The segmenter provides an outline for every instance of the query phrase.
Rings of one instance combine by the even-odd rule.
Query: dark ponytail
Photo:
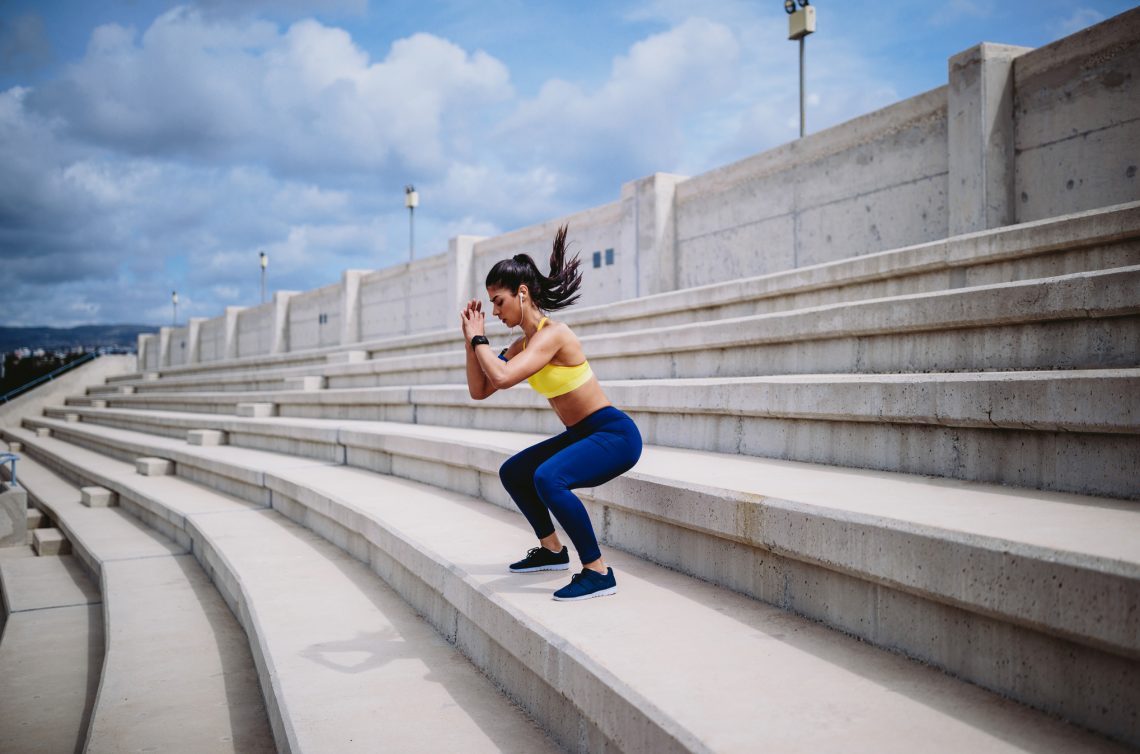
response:
[[[521,285],[527,285],[533,299],[541,310],[550,311],[566,308],[578,300],[582,277],[578,254],[566,261],[566,237],[568,226],[563,224],[556,233],[550,260],[550,272],[548,276],[543,276],[532,258],[525,254],[517,254],[513,258],[501,260],[492,267],[486,278],[486,287],[498,287],[507,289],[516,295]]]

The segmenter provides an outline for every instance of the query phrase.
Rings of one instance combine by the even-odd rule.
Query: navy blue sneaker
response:
[[[549,571],[568,570],[570,560],[567,548],[564,546],[560,552],[555,553],[541,546],[529,550],[527,556],[523,559],[510,565],[509,570],[514,573],[525,573],[543,571]]]
[[[616,581],[612,568],[608,568],[605,576],[587,568],[573,576],[571,583],[560,589],[553,594],[553,599],[559,601],[575,601],[616,594],[617,590]]]

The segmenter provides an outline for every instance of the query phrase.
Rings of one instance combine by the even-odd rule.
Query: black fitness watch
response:
[[[489,345],[489,339],[484,335],[477,335],[472,337],[470,342],[473,350],[480,345]]]

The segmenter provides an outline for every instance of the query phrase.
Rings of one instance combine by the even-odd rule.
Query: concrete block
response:
[[[227,435],[224,431],[205,429],[190,430],[187,434],[187,441],[190,445],[207,446],[217,446],[227,444]]]
[[[77,423],[81,420],[79,414],[73,413],[65,413],[63,419],[68,423]]]
[[[35,429],[35,433],[37,437],[45,438],[52,436],[52,432],[50,428],[41,427]]]
[[[71,553],[71,545],[60,530],[53,528],[40,528],[33,531],[33,548],[37,555],[41,556],[50,555],[63,555]]]
[[[30,507],[27,511],[27,528],[31,530],[43,527],[49,523],[44,513],[40,509]]]
[[[137,458],[135,462],[137,473],[144,476],[153,476],[172,475],[174,472],[174,462],[170,460],[166,459],[150,457]]]
[[[1014,150],[1015,132],[1013,102],[1015,58],[1027,52],[1029,48],[983,43],[949,59],[948,122],[949,174],[949,231],[952,236],[1010,224],[1017,214],[1014,199]]]
[[[112,507],[117,505],[118,501],[117,493],[102,487],[92,486],[81,488],[81,500],[82,504],[88,507]]]
[[[155,372],[147,372],[142,374],[142,379],[145,381],[157,381],[159,378],[159,373]]]
[[[5,547],[25,544],[27,539],[27,494],[25,490],[19,487],[12,487],[0,482],[0,547]]]
[[[17,453],[21,452],[23,449],[23,444],[20,442],[10,442],[8,445],[10,452]]]
[[[102,409],[107,407],[107,401],[100,399],[93,399],[90,403],[91,408],[95,408]]]
[[[369,352],[360,350],[352,350],[350,351],[343,351],[330,354],[327,357],[327,363],[332,364],[356,363],[367,360]]]
[[[326,377],[321,376],[306,376],[302,377],[285,378],[284,382],[284,389],[294,391],[308,391],[324,389],[327,385]]]
[[[236,412],[237,416],[247,418],[261,418],[276,416],[276,406],[272,403],[238,403],[236,406]]]
[[[120,386],[118,389],[119,393],[123,395],[130,395],[135,394],[136,390],[134,386]]]

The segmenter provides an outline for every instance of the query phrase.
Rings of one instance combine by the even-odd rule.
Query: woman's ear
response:
[[[525,302],[529,296],[529,289],[525,284],[521,284],[518,289],[517,295],[522,303],[526,303]]]

